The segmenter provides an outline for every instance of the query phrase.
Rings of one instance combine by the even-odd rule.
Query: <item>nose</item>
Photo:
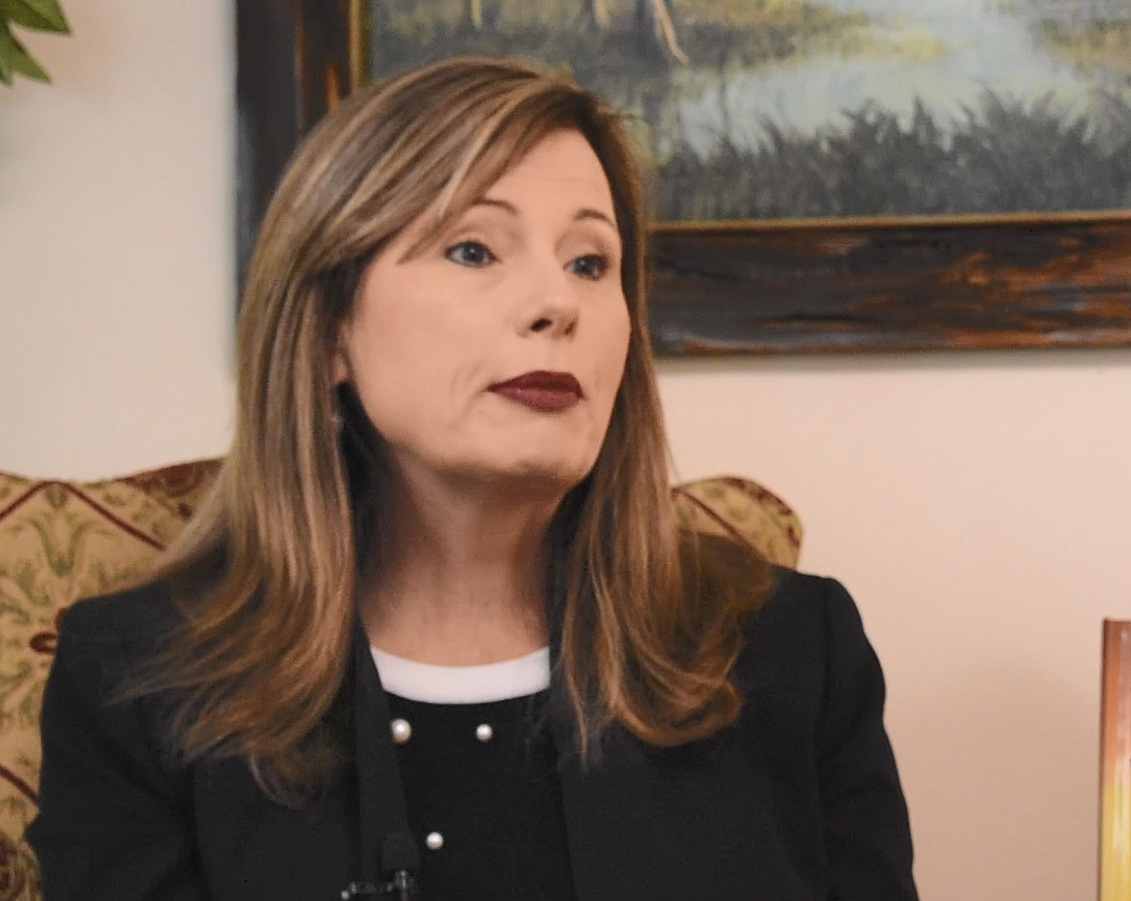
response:
[[[539,334],[549,337],[569,337],[575,332],[580,314],[580,302],[578,286],[572,283],[571,278],[557,258],[532,264],[529,282],[524,293],[526,298],[521,315],[521,328],[525,334]]]

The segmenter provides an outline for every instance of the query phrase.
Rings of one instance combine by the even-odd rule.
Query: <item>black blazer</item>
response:
[[[553,720],[572,870],[578,901],[709,899],[713,901],[911,901],[916,898],[907,810],[883,721],[884,685],[879,663],[864,634],[856,606],[838,582],[782,571],[776,590],[749,626],[749,640],[734,675],[746,701],[738,723],[709,740],[674,750],[657,750],[614,728],[599,760],[585,769],[578,761],[567,716]],[[40,861],[44,901],[161,899],[171,901],[333,901],[347,884],[374,869],[373,819],[384,816],[370,792],[361,791],[352,765],[322,799],[303,811],[284,808],[265,799],[242,761],[180,766],[169,763],[160,746],[155,700],[114,706],[105,701],[128,666],[153,648],[176,614],[164,588],[156,586],[78,604],[66,613],[44,700],[40,812],[26,834]],[[373,710],[385,707],[375,667],[359,634],[348,689],[358,703],[358,758],[374,759],[365,745],[390,738]],[[496,898],[512,898],[503,885]]]

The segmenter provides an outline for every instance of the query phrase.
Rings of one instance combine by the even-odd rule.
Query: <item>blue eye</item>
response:
[[[599,280],[606,275],[610,266],[609,257],[599,254],[589,254],[570,261],[570,270],[575,274],[593,281]]]
[[[445,251],[445,257],[451,261],[464,266],[475,268],[480,268],[498,260],[485,245],[478,241],[468,240],[457,243]]]

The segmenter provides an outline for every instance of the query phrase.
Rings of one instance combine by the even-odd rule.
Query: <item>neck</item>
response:
[[[394,494],[379,570],[360,596],[361,614],[371,643],[380,650],[412,660],[443,665],[473,665],[517,658],[545,646],[548,640],[545,587],[548,558],[545,535],[561,496],[506,491],[498,486],[469,490],[467,486],[447,486],[436,480],[405,480]]]

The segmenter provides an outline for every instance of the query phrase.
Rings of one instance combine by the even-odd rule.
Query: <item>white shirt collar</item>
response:
[[[370,647],[384,690],[407,700],[439,704],[462,704],[485,703],[527,696],[548,688],[550,684],[550,660],[548,647],[519,658],[485,665],[449,666],[422,663],[393,655]]]

